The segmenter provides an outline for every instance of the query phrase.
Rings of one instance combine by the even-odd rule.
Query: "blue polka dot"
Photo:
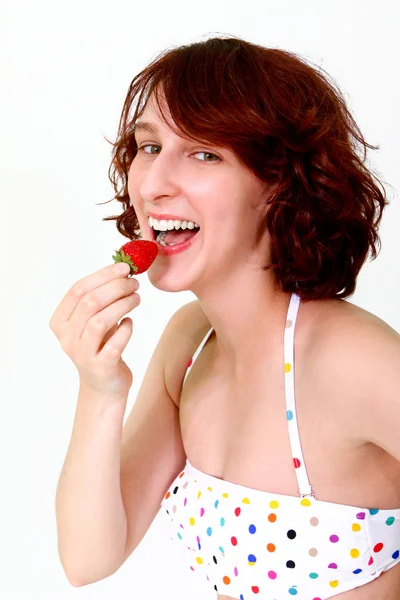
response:
[[[287,420],[289,421],[293,419],[293,412],[291,410],[287,410]]]
[[[257,560],[255,556],[256,555],[250,554],[248,556],[248,562],[253,562],[254,564]]]
[[[374,515],[378,513],[379,513],[379,509],[369,509],[370,515]]]
[[[400,554],[400,551],[398,550],[394,552],[392,556],[393,559],[398,559]]]
[[[291,587],[288,591],[289,591],[289,594],[293,595],[297,595],[298,592],[296,588],[295,590],[295,587]]]
[[[353,571],[354,574],[358,574],[362,572],[362,569],[357,569]]]
[[[249,527],[249,531],[252,535],[253,534],[256,532],[256,528],[254,524],[251,524]]]
[[[211,536],[212,534],[212,528],[210,527],[208,527],[206,531],[208,536]]]
[[[242,594],[240,594],[240,600],[244,600],[244,598]]]
[[[217,508],[219,503],[219,500],[216,500],[215,505],[214,503],[215,508]]]
[[[222,518],[220,520],[220,525],[223,526],[224,526],[225,522],[225,520],[226,519]]]

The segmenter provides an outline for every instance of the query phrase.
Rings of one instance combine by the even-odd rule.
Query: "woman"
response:
[[[79,370],[81,384],[73,433],[57,491],[57,512],[60,557],[71,584],[84,585],[115,573],[140,542],[161,506],[167,513],[173,539],[180,544],[189,568],[205,578],[220,600],[259,598],[265,600],[320,600],[332,597],[345,600],[398,599],[400,588],[400,447],[396,431],[400,418],[400,336],[378,317],[345,300],[354,293],[357,276],[368,255],[377,256],[378,227],[387,202],[384,189],[358,156],[356,142],[369,149],[339,92],[327,77],[288,51],[265,48],[234,38],[216,38],[166,51],[132,80],[123,109],[109,176],[124,213],[109,218],[127,238],[157,239],[159,254],[147,273],[152,284],[165,292],[191,290],[197,299],[178,310],[169,322],[151,360],[134,407],[122,429],[122,425],[132,374],[120,356],[132,334],[132,319],[117,320],[138,304],[135,285],[111,266],[76,283],[53,315],[51,326]]]

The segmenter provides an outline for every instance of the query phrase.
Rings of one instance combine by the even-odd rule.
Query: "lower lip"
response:
[[[156,242],[160,255],[166,256],[170,256],[182,252],[191,246],[198,236],[199,236],[200,228],[199,231],[186,242],[172,246],[164,246]]]

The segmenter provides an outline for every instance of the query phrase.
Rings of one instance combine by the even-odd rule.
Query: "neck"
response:
[[[208,290],[202,286],[201,294],[196,294],[204,313],[210,322],[216,333],[216,350],[218,361],[227,366],[233,378],[239,379],[251,371],[251,366],[257,364],[257,359],[268,354],[268,349],[276,348],[278,344],[282,344],[286,320],[291,294],[274,289],[271,272],[267,271],[261,271],[250,273],[248,269],[246,274],[239,275],[237,273],[229,279],[219,279],[218,284],[214,279]]]

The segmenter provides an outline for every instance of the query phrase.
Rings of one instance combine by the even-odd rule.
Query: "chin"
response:
[[[174,280],[166,270],[159,274],[157,274],[156,269],[152,269],[152,265],[147,272],[148,278],[153,287],[162,291],[173,293],[185,291],[190,291],[183,280],[178,277],[178,279]]]

